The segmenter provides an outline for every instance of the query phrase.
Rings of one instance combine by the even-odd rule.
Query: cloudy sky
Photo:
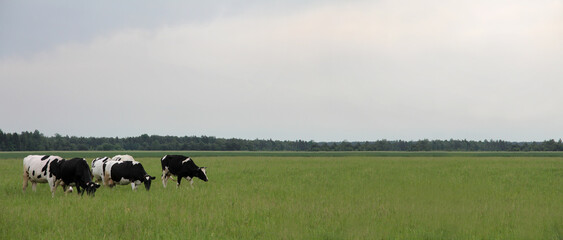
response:
[[[0,1],[0,129],[5,132],[40,131],[47,135],[126,137],[147,134],[190,136],[204,135],[228,138],[333,141],[448,139],[538,141],[563,138],[563,0],[481,0],[305,1],[160,1],[156,4],[151,1]]]

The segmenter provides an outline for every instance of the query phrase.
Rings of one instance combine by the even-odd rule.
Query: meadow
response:
[[[147,172],[157,177],[148,193],[142,186],[134,193],[130,186],[100,187],[94,197],[80,196],[75,193],[64,195],[59,187],[53,199],[46,184],[39,184],[36,192],[22,192],[22,159],[31,152],[0,153],[0,239],[563,239],[563,153],[461,153],[439,152],[422,153],[360,152],[330,153],[272,152],[127,152],[144,165]],[[185,180],[178,189],[172,181],[165,190],[160,180],[160,156],[176,153],[192,156],[197,165],[208,167],[209,183],[195,179],[193,190]],[[86,157],[89,163],[95,157],[116,155],[124,152],[48,152],[63,157]]]

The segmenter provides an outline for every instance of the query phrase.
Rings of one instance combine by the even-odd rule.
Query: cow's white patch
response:
[[[112,156],[112,160],[117,161],[134,161],[134,158],[130,155],[117,155],[113,157]]]
[[[139,180],[137,180],[131,183],[132,189],[132,190],[136,191],[134,190],[137,190],[138,187],[142,182]]]
[[[121,178],[119,182],[117,182],[121,185],[125,185],[131,183],[131,182],[130,180],[125,178]]]
[[[201,168],[201,169],[204,174],[207,179],[208,177],[206,173],[206,168]]]
[[[118,163],[120,163],[119,161],[109,160],[105,163],[105,166],[102,164],[100,167],[103,169],[99,172],[103,172],[101,179],[102,179],[104,185],[111,186],[112,186],[116,183],[118,183],[119,182],[111,178],[111,172],[112,166]]]
[[[100,181],[104,182],[104,177],[103,173],[104,173],[103,165],[109,161],[110,161],[109,157],[101,157],[94,159],[92,162],[92,168],[91,168],[94,180],[99,182]]]
[[[191,161],[191,158],[188,157],[187,159],[182,161],[182,163],[185,163]]]

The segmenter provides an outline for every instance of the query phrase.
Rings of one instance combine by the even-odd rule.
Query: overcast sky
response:
[[[0,1],[0,129],[5,132],[40,131],[47,135],[126,137],[147,134],[186,136],[203,135],[228,138],[333,141],[448,139],[529,141],[563,138],[563,1],[559,0],[440,0],[418,1],[404,0],[382,1],[158,1],[31,1]]]

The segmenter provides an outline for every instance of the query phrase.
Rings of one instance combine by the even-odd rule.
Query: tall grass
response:
[[[142,188],[133,193],[129,185],[112,188],[101,187],[93,198],[74,194],[64,195],[60,189],[52,199],[46,185],[38,185],[38,192],[21,192],[21,159],[0,159],[0,215],[0,239],[78,239],[177,239],[181,238],[226,239],[563,239],[563,157],[446,157],[410,156],[406,157],[350,156],[266,156],[201,156],[193,159],[199,165],[208,167],[209,182],[195,181],[193,190],[186,181],[177,189],[172,181],[165,190],[159,180],[160,172],[159,157],[132,155],[142,163],[149,174],[157,176],[149,193]]]

